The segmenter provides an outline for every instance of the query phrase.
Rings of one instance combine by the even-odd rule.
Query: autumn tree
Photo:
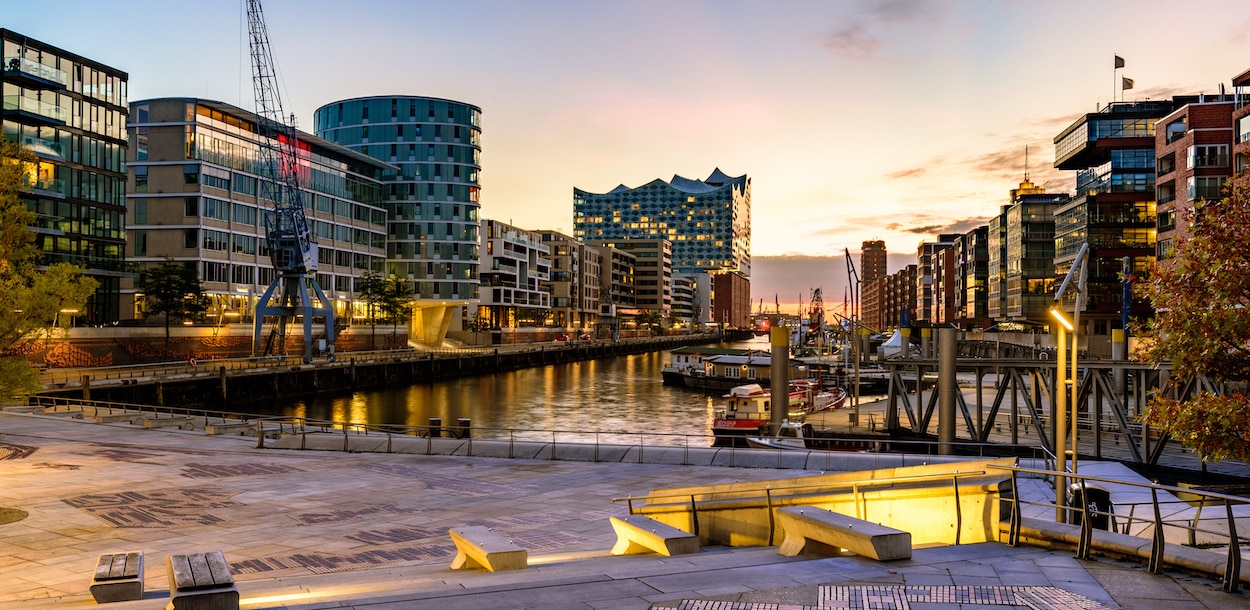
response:
[[[40,331],[53,327],[61,310],[81,310],[98,286],[98,282],[83,275],[79,267],[67,263],[41,264],[39,251],[34,242],[36,234],[29,228],[37,218],[19,196],[37,170],[38,158],[14,142],[0,138],[0,400],[36,393],[40,388],[38,374],[21,354],[29,341],[35,340]]]
[[[160,265],[146,269],[141,272],[136,288],[143,294],[144,316],[164,315],[165,345],[169,346],[171,320],[195,320],[209,308],[210,300],[203,292],[197,269],[168,260]]]
[[[1157,312],[1142,335],[1150,361],[1171,361],[1174,376],[1183,379],[1202,375],[1226,386],[1223,396],[1204,391],[1182,400],[1159,394],[1152,398],[1145,420],[1193,450],[1205,460],[1250,460],[1250,399],[1246,396],[1250,374],[1250,247],[1250,177],[1243,173],[1228,183],[1224,200],[1196,202],[1195,209],[1177,221],[1186,225],[1189,235],[1177,240],[1173,256],[1157,263],[1144,287]]]

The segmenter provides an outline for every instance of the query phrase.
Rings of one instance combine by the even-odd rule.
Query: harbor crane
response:
[[[306,218],[300,187],[298,138],[294,124],[286,121],[278,86],[275,67],[260,1],[248,0],[247,5],[254,93],[256,107],[261,199],[269,201],[271,208],[264,215],[267,245],[274,270],[274,278],[256,304],[253,341],[253,356],[267,356],[274,352],[275,344],[285,346],[287,325],[302,315],[304,344],[303,359],[306,364],[312,362],[314,341],[313,328],[315,318],[323,318],[326,347],[322,350],[330,361],[334,360],[335,317],[332,305],[316,279],[317,249]],[[262,349],[261,336],[265,318],[276,318],[276,323]]]

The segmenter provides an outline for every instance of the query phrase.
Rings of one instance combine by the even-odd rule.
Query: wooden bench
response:
[[[612,555],[635,554],[653,551],[664,556],[695,553],[699,551],[698,537],[692,534],[642,515],[630,515],[625,517],[610,516],[610,521],[617,535],[617,541],[611,551]]]
[[[194,429],[194,422],[193,418],[186,416],[158,417],[145,416],[142,421],[145,429],[153,429],[173,426],[182,429],[190,430]]]
[[[487,527],[477,526],[448,530],[457,550],[457,554],[450,566],[453,570],[468,567],[480,567],[492,572],[507,570],[526,569],[528,561],[527,551]]]
[[[231,422],[208,423],[205,426],[205,435],[244,434],[256,431],[256,424],[252,423],[237,421],[229,421]]]
[[[131,412],[118,412],[116,413],[97,413],[94,417],[96,423],[105,423],[126,422],[132,424],[145,416],[141,413]]]
[[[143,552],[127,552],[129,553],[101,554],[89,589],[96,603],[139,600],[143,598],[144,590]]]
[[[193,609],[198,610],[238,610],[240,606],[240,596],[221,550],[195,553],[170,555],[165,558],[171,598],[167,610]]]
[[[796,556],[805,550],[824,551],[843,549],[880,561],[911,558],[912,552],[910,533],[812,506],[793,506],[776,509],[776,521],[786,535],[778,551],[782,556]]]

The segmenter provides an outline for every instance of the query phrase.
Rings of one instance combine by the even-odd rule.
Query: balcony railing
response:
[[[46,156],[53,156],[64,159],[64,147],[61,143],[37,137],[25,136],[21,140],[22,146],[38,154]]]
[[[66,72],[28,59],[14,56],[3,58],[4,73],[8,76],[17,73],[29,75],[47,81],[53,82],[63,86],[67,86],[68,80]]]
[[[3,101],[5,111],[20,111],[34,114],[64,123],[68,114],[65,109],[53,104],[18,95],[5,95]]]

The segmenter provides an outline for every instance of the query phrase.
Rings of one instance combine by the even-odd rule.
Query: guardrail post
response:
[[[699,523],[697,517],[697,505],[695,499],[695,494],[690,496],[692,516],[692,533],[697,536],[699,535]]]
[[[1020,495],[1018,484],[1017,471],[1013,468],[1011,472],[1012,494],[1012,505],[1010,517],[1010,525],[1008,541],[1008,545],[1013,547],[1018,546],[1020,537],[1021,521]]]
[[[957,471],[952,477],[953,491],[956,513],[956,528],[954,545],[960,545],[962,525],[962,509],[959,496],[958,478],[959,474]]]
[[[343,451],[347,452],[349,448],[349,444],[348,429],[346,425],[343,428],[344,437],[343,442]]]
[[[258,422],[257,427],[257,448],[264,448],[264,439],[265,437],[263,424]]]
[[[1162,569],[1164,551],[1165,539],[1164,533],[1157,496],[1157,489],[1151,486],[1152,504],[1154,515],[1154,527],[1151,554],[1149,560],[1148,569],[1150,573],[1156,574],[1161,573]]]
[[[1223,588],[1226,592],[1233,593],[1238,592],[1240,574],[1241,554],[1239,541],[1236,531],[1236,527],[1230,499],[1225,501],[1227,519],[1229,527],[1229,539],[1228,556],[1226,561]]]

